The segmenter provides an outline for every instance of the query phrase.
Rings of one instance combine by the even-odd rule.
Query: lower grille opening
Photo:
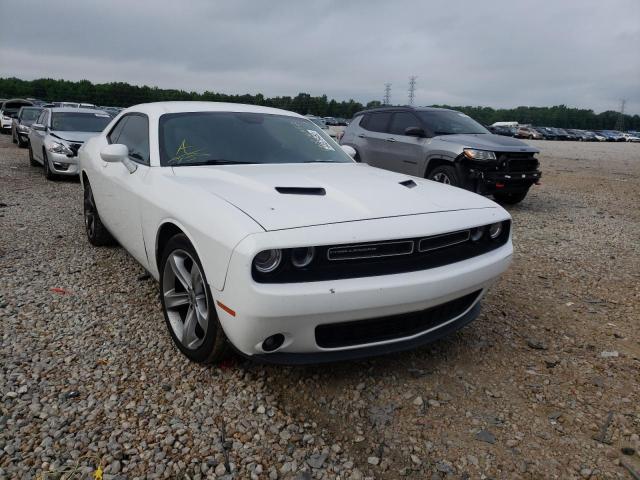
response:
[[[322,348],[337,348],[362,344],[379,342],[411,336],[438,326],[462,314],[471,307],[482,291],[478,290],[462,297],[450,301],[421,311],[385,317],[348,322],[318,325],[315,330],[316,343]]]

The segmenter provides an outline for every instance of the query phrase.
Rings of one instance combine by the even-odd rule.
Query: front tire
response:
[[[57,179],[57,175],[56,174],[52,172],[46,151],[46,150],[43,149],[43,155],[44,173],[47,180],[52,181]]]
[[[28,153],[29,161],[31,166],[39,166],[39,164],[35,159],[33,155],[33,151],[31,146],[29,143],[28,148]]]
[[[84,218],[85,228],[89,242],[95,246],[107,246],[115,244],[115,240],[103,224],[98,213],[90,184],[87,182],[84,189]]]
[[[493,195],[495,200],[500,203],[512,205],[521,202],[526,196],[529,190],[526,190],[522,192],[495,192]]]
[[[430,181],[431,180],[453,186],[459,186],[461,184],[456,171],[452,166],[445,165],[441,165],[431,170],[427,177]]]
[[[184,234],[177,234],[169,240],[162,255],[160,277],[160,295],[167,328],[178,349],[192,361],[200,363],[218,363],[224,356],[228,347],[228,342],[219,321],[212,296],[202,266],[195,250],[188,239]]]

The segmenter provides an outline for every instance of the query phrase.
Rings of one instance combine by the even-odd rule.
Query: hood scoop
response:
[[[299,195],[309,195],[322,196],[326,195],[325,189],[320,187],[275,187],[275,190],[282,194]]]
[[[417,186],[417,185],[413,180],[409,179],[404,181],[399,182],[399,184],[408,188],[413,188]]]

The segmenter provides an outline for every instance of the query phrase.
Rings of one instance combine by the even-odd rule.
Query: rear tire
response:
[[[176,234],[168,242],[164,250],[160,264],[160,294],[165,321],[171,337],[179,350],[192,361],[199,363],[219,363],[228,351],[228,342],[220,323],[204,271],[196,252],[185,234]]]
[[[500,203],[505,204],[511,205],[516,204],[522,201],[526,197],[528,190],[521,192],[495,192],[493,195],[495,200]]]
[[[90,184],[89,184],[87,180],[84,189],[84,218],[85,228],[89,242],[95,246],[109,246],[116,243],[114,238],[102,223],[95,203]]]
[[[461,184],[456,171],[452,166],[445,165],[441,165],[436,167],[428,173],[427,179],[453,186],[460,186]]]

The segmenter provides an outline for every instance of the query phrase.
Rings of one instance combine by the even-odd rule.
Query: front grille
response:
[[[70,143],[68,147],[72,150],[73,154],[72,156],[77,156],[79,148],[82,146],[82,143]]]
[[[482,291],[478,290],[472,293],[439,305],[421,311],[385,317],[340,323],[326,324],[317,326],[315,330],[316,343],[323,348],[336,348],[373,343],[413,336],[438,326],[461,315],[472,306]]]
[[[532,153],[511,152],[505,154],[499,155],[497,160],[501,170],[508,172],[522,172],[535,171],[538,169],[539,163]]]
[[[262,273],[252,266],[252,278],[259,283],[296,283],[376,276],[420,271],[443,266],[481,255],[498,248],[508,241],[511,221],[504,221],[502,233],[495,239],[490,239],[487,230],[487,226],[483,226],[484,233],[480,239],[472,240],[470,229],[426,237],[397,239],[385,241],[353,244],[316,246],[314,260],[305,268],[297,268],[292,265],[290,249],[284,250],[281,264],[274,272]]]

